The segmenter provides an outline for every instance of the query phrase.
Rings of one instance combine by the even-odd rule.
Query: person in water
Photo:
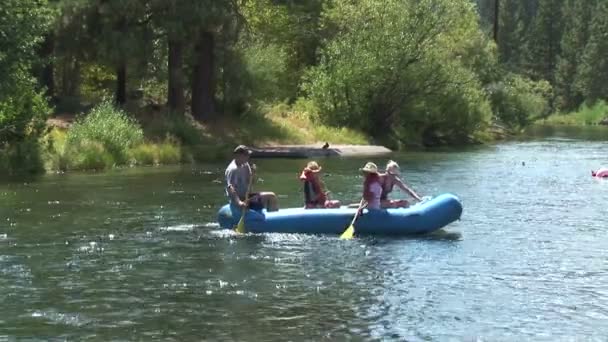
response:
[[[249,159],[252,151],[247,147],[243,145],[239,145],[234,149],[233,154],[234,158],[225,170],[226,184],[226,194],[229,198],[231,204],[243,208],[248,207],[253,210],[260,210],[265,208],[269,211],[278,211],[278,203],[276,195],[272,192],[250,192],[247,199],[247,192],[252,190],[249,187],[255,177],[255,165],[249,165]]]
[[[363,194],[363,198],[366,203],[366,207],[369,209],[381,209],[382,183],[379,173],[377,165],[372,162],[368,162],[360,171],[364,174]]]
[[[398,164],[394,161],[390,160],[386,166],[386,172],[380,175],[382,186],[381,204],[382,208],[393,208],[408,207],[409,203],[407,200],[403,199],[392,200],[388,199],[388,195],[392,192],[395,185],[404,191],[408,193],[414,198],[419,201],[423,200],[399,178],[400,169]]]
[[[319,177],[322,169],[316,161],[310,161],[302,172],[299,178],[303,183],[304,187],[305,203],[305,209],[318,208],[340,208],[340,201],[336,200],[328,200],[328,193],[325,188],[324,184]]]

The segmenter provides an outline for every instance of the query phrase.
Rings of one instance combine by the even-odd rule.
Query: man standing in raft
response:
[[[386,172],[380,175],[383,189],[381,199],[382,208],[393,208],[408,207],[409,203],[406,199],[392,200],[388,199],[388,196],[392,191],[395,185],[407,192],[414,198],[419,201],[423,200],[415,192],[405,185],[403,181],[399,178],[400,170],[399,165],[390,159],[386,166]]]
[[[299,178],[304,182],[305,208],[307,209],[318,208],[340,208],[340,201],[336,200],[329,200],[327,195],[328,193],[323,183],[319,177],[319,175],[322,169],[316,161],[310,161],[302,172]]]
[[[272,192],[260,192],[256,193],[251,191],[249,187],[255,176],[255,165],[252,167],[249,163],[249,159],[252,151],[247,147],[243,145],[239,145],[234,149],[233,154],[234,158],[225,171],[226,183],[227,181],[226,193],[230,200],[231,204],[243,208],[248,207],[253,210],[261,210],[265,208],[269,211],[278,211],[278,203],[276,195]]]

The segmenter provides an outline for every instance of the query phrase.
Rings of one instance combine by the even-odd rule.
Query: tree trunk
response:
[[[59,66],[61,70],[61,95],[70,97],[74,96],[78,96],[80,92],[80,65],[77,59],[73,58],[72,55],[64,58],[60,61]]]
[[[116,72],[117,80],[115,98],[116,104],[120,105],[124,105],[126,102],[126,77],[127,67],[125,62],[121,62],[119,66],[117,67]]]
[[[192,83],[192,100],[191,111],[195,119],[202,121],[212,118],[215,111],[214,97],[215,93],[214,72],[214,45],[215,45],[213,33],[209,32],[201,32],[196,47]]]
[[[168,105],[171,110],[179,114],[183,114],[185,111],[184,84],[183,79],[182,65],[183,61],[183,42],[170,38],[168,42]]]
[[[497,42],[498,44],[499,21],[499,9],[500,7],[499,0],[494,0],[494,17],[493,34],[493,38],[496,44]]]
[[[44,62],[44,64],[40,73],[40,80],[41,84],[45,87],[46,94],[49,98],[53,98],[55,95],[54,68],[53,56],[55,40],[54,34],[52,32],[45,35],[44,40],[40,48],[40,55]]]

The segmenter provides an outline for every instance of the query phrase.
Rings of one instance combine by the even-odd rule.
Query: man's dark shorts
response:
[[[264,207],[264,206],[259,195],[259,193],[250,193],[249,196],[249,209],[257,211],[261,211]]]

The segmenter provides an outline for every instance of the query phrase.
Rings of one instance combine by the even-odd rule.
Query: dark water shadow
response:
[[[447,242],[461,241],[463,236],[461,232],[446,231],[443,228],[432,233],[427,234],[411,235],[390,235],[368,236],[360,237],[360,239],[370,246],[375,245],[381,245],[394,243],[396,241],[406,241],[410,240],[425,241],[449,241]]]

